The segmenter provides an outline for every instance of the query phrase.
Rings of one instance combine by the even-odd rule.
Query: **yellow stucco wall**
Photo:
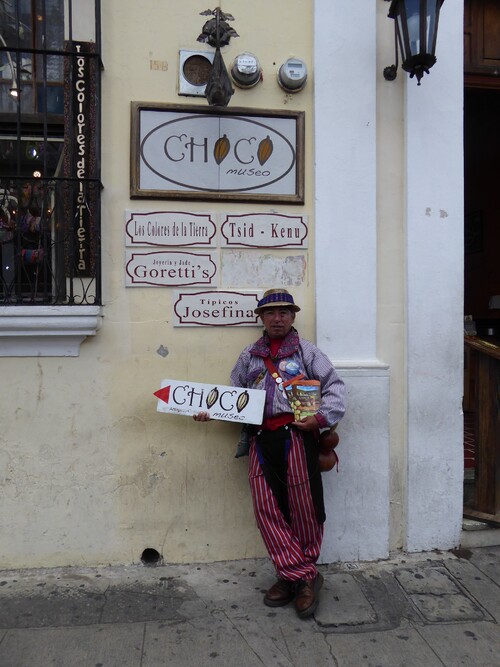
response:
[[[166,3],[153,2],[127,3],[111,0],[102,4],[103,63],[102,98],[102,233],[104,321],[96,337],[83,342],[78,358],[2,359],[2,377],[16,377],[14,385],[0,389],[11,410],[0,435],[5,517],[4,534],[10,536],[0,551],[0,568],[135,563],[145,548],[156,548],[167,562],[219,560],[263,555],[263,548],[255,527],[246,477],[246,459],[233,459],[239,427],[226,423],[195,424],[190,418],[157,413],[153,394],[164,377],[227,384],[230,370],[241,348],[259,336],[260,328],[173,328],[172,323],[172,288],[125,288],[124,209],[143,211],[158,209],[158,200],[131,201],[129,195],[130,102],[140,101],[207,105],[205,98],[184,98],[177,95],[178,49],[210,50],[196,41],[206,18],[198,14],[207,8],[206,2]],[[263,67],[263,82],[250,90],[237,89],[229,106],[298,110],[306,112],[305,206],[198,202],[161,202],[167,209],[236,213],[273,211],[307,215],[310,223],[309,249],[265,251],[279,258],[304,256],[305,271],[295,284],[286,285],[303,307],[296,324],[304,336],[314,340],[312,141],[312,3],[271,2],[233,0],[225,9],[236,17],[233,26],[239,34],[222,52],[227,66],[238,52],[255,52]],[[289,56],[301,57],[309,66],[309,83],[303,92],[288,96],[276,83],[277,67]],[[251,284],[252,275],[241,275],[246,285],[263,289],[273,286],[275,262],[271,269],[255,274],[269,278],[269,283]],[[256,266],[262,264],[261,251],[251,251]],[[169,352],[164,358],[156,352],[162,344]],[[152,60],[166,64],[152,70]]]
[[[239,426],[222,422],[196,424],[191,418],[157,413],[154,394],[164,377],[225,385],[238,352],[260,334],[260,328],[174,328],[172,313],[174,287],[125,287],[125,211],[173,210],[221,214],[275,212],[308,217],[308,249],[217,250],[225,269],[213,289],[288,287],[302,307],[295,324],[304,337],[315,341],[315,262],[324,267],[340,252],[349,263],[342,289],[346,296],[328,322],[346,315],[341,306],[360,296],[348,282],[357,270],[355,247],[319,248],[315,258],[314,144],[314,99],[329,83],[323,67],[322,85],[315,92],[313,12],[327,9],[326,25],[338,26],[339,13],[344,20],[329,53],[336,60],[337,81],[343,81],[346,90],[330,88],[328,96],[345,94],[342,119],[331,117],[332,128],[349,127],[348,109],[366,99],[349,88],[357,75],[350,58],[357,52],[371,85],[368,116],[376,100],[375,164],[366,165],[371,177],[376,169],[376,201],[363,229],[376,230],[376,263],[368,252],[370,289],[376,280],[376,358],[360,359],[341,357],[360,406],[345,418],[351,429],[340,442],[347,464],[339,477],[345,493],[329,514],[359,511],[359,526],[366,527],[361,485],[370,487],[372,458],[388,445],[390,462],[380,473],[380,488],[388,478],[390,509],[390,550],[404,548],[411,518],[419,530],[428,520],[415,499],[431,499],[437,516],[448,490],[449,471],[443,467],[437,496],[432,488],[433,456],[462,462],[460,434],[448,436],[450,421],[429,421],[427,409],[441,406],[442,383],[433,384],[434,375],[446,367],[441,359],[420,387],[427,400],[410,405],[407,390],[407,363],[419,358],[408,351],[406,311],[411,306],[430,327],[416,328],[423,341],[434,341],[433,317],[449,311],[427,290],[420,295],[420,281],[406,304],[408,280],[407,256],[421,252],[433,269],[439,266],[442,242],[425,214],[418,220],[428,245],[407,246],[407,194],[421,193],[418,172],[437,169],[425,152],[415,151],[416,110],[446,126],[454,119],[457,135],[444,133],[454,150],[461,133],[457,118],[462,67],[443,50],[428,80],[452,73],[453,94],[440,95],[425,78],[417,98],[400,70],[394,83],[383,80],[382,69],[394,61],[393,24],[387,18],[387,2],[377,1],[364,27],[352,20],[354,3],[273,2],[233,0],[222,8],[235,16],[233,26],[240,36],[222,50],[227,67],[237,54],[248,51],[260,58],[264,80],[249,91],[236,88],[228,108],[305,111],[305,201],[304,205],[130,199],[130,110],[132,101],[208,106],[205,99],[177,95],[179,49],[211,50],[196,40],[205,21],[206,1],[127,3],[111,0],[102,3],[103,71],[102,84],[102,214],[103,324],[96,336],[83,342],[79,357],[0,358],[0,494],[0,568],[20,568],[137,563],[146,547],[158,550],[166,562],[216,561],[265,555],[254,521],[246,475],[246,459],[233,459]],[[306,89],[294,95],[286,94],[277,84],[276,71],[291,56],[302,58],[310,69]],[[442,37],[458,49],[462,39],[461,26],[444,4],[449,19],[440,28]],[[373,15],[376,11],[376,73],[372,40],[345,39],[344,28],[352,28],[350,35],[373,36]],[[386,380],[390,385],[389,403],[366,405]],[[332,216],[331,223],[340,234],[357,223],[347,215]],[[450,197],[445,171],[453,172],[450,183],[460,183],[453,169],[437,171],[449,202],[461,202],[459,195]],[[362,453],[367,483],[360,481],[358,460],[346,449],[350,441]],[[456,227],[445,232],[457,248],[462,241],[461,217],[455,213]],[[346,192],[346,212],[357,193],[362,163]],[[407,183],[407,131],[413,132],[412,176]],[[386,486],[370,509],[386,518]],[[445,276],[443,294],[456,282],[458,260]],[[461,355],[449,330],[459,331],[461,321],[448,318],[448,337]],[[379,419],[383,426],[374,442],[370,426]],[[434,114],[449,98],[457,108]],[[435,548],[435,537],[414,544]],[[411,473],[415,490],[410,501],[408,491]],[[413,450],[409,453],[408,434],[413,429]],[[354,338],[359,323],[349,320]],[[350,538],[348,526],[338,539]],[[366,539],[362,528],[355,539]]]

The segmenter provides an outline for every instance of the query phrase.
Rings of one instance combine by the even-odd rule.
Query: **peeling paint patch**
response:
[[[244,251],[224,252],[221,269],[222,283],[225,287],[252,287],[256,285],[271,285],[294,286],[302,285],[305,281],[306,268],[307,264],[305,255],[297,255],[281,256]]]
[[[449,217],[449,215],[446,210],[442,209],[439,209],[439,217],[442,219]],[[432,217],[432,208],[430,207],[426,207],[425,211],[425,215],[428,217]]]
[[[169,353],[168,349],[162,345],[161,344],[157,350],[156,349],[157,354],[158,354],[163,357],[166,357]]]

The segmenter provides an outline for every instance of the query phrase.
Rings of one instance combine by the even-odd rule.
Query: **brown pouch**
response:
[[[334,451],[339,441],[339,437],[335,430],[336,427],[333,428],[320,434],[318,442],[320,451],[319,454],[319,465],[321,472],[327,472],[333,469],[338,463],[338,457],[335,451]]]

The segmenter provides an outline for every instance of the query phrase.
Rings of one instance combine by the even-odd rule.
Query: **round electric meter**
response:
[[[231,75],[236,85],[244,88],[255,86],[260,81],[261,75],[261,67],[257,58],[252,53],[243,53],[236,56],[231,67]]]
[[[297,92],[303,89],[306,83],[307,77],[307,67],[304,61],[297,58],[288,58],[281,66],[278,71],[278,81],[281,87],[288,92]]]

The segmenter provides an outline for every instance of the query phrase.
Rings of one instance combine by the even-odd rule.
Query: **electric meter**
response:
[[[297,92],[303,89],[306,83],[307,77],[307,68],[305,62],[297,58],[288,58],[281,66],[278,71],[278,81],[281,87],[288,92]]]
[[[252,53],[242,53],[237,56],[233,62],[231,68],[231,75],[235,84],[243,88],[255,86],[261,80],[261,67],[257,58]]]

